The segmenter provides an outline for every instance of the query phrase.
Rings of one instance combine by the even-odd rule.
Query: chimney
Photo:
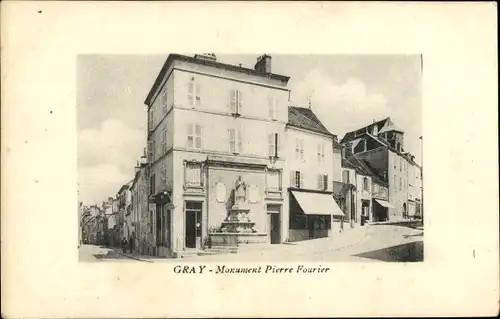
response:
[[[271,73],[271,56],[265,54],[257,58],[257,62],[254,67],[255,71],[259,72],[260,73]]]
[[[216,55],[213,53],[204,53],[200,54],[195,54],[194,58],[200,60],[202,60],[216,62]]]
[[[147,158],[147,153],[146,148],[144,148],[143,153],[143,154],[140,159],[140,166],[143,167],[147,166],[148,163]]]

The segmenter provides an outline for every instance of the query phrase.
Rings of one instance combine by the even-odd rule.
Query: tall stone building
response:
[[[267,210],[280,214],[279,241],[283,241],[287,236],[286,232],[288,205],[284,198],[283,168],[286,155],[280,146],[288,119],[288,107],[289,91],[287,87],[289,77],[272,73],[271,57],[265,54],[259,58],[253,69],[218,62],[214,54],[205,54],[192,57],[175,54],[170,54],[155,80],[145,101],[148,114],[148,137],[149,187],[151,207],[150,213],[154,223],[158,255],[168,256],[182,254],[189,250],[197,250],[203,246],[210,230],[220,227],[226,216],[235,182],[240,175],[248,186],[248,204],[258,232],[269,232],[277,226],[270,226]]]
[[[388,220],[399,220],[407,218],[417,215],[417,203],[421,203],[421,194],[415,190],[420,188],[415,176],[420,176],[420,167],[414,162],[414,156],[404,150],[404,132],[394,124],[389,117],[382,120],[363,127],[355,131],[349,132],[342,138],[341,143],[349,149],[356,157],[365,162],[375,174],[380,181],[382,185],[388,185],[388,196],[390,207],[384,207],[389,209],[388,216]],[[375,206],[381,205],[378,201],[374,201]],[[375,207],[375,209],[380,209],[380,207]]]

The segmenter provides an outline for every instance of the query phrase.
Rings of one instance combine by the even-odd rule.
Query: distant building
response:
[[[118,192],[118,225],[120,237],[122,239],[124,238],[128,240],[130,236],[131,218],[130,213],[131,215],[131,194],[130,187],[132,180],[126,184],[122,186]]]
[[[404,150],[404,132],[395,125],[390,118],[373,123],[358,130],[347,133],[343,138],[341,142],[346,147],[359,159],[369,164],[369,166],[377,172],[380,181],[388,185],[389,193],[389,201],[392,207],[385,207],[389,209],[389,220],[400,220],[410,217],[410,206],[415,208],[415,214],[416,216],[417,204],[421,196],[415,190],[417,186],[412,185],[413,190],[410,190],[409,179],[413,180],[413,176],[419,176],[420,167],[414,161],[414,157]]]
[[[147,163],[146,155],[145,153],[135,167],[135,177],[130,186],[131,196],[131,225],[132,231],[137,241],[134,245],[136,250],[140,251],[141,253],[145,254],[149,251],[147,234],[149,229],[148,220],[149,213],[148,208],[148,198],[149,194],[148,190]]]

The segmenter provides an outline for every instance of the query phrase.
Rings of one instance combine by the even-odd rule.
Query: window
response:
[[[167,129],[165,128],[162,132],[162,140],[161,138],[162,146],[162,154],[165,154],[167,151]]]
[[[153,175],[155,174],[151,175],[150,180],[150,195],[154,195],[155,193],[155,175]]]
[[[240,114],[242,105],[242,92],[238,90],[231,90],[230,93],[230,112],[234,114]]]
[[[167,172],[166,165],[163,160],[163,162],[161,164],[160,176],[161,176],[161,186],[164,190],[166,188]]]
[[[324,174],[318,174],[317,181],[317,189],[320,190],[327,190],[328,188],[328,175]]]
[[[402,191],[402,178],[400,178],[399,183],[400,181],[399,186],[399,190]]]
[[[242,137],[241,130],[235,129],[229,129],[229,141],[230,139],[229,151],[232,153],[241,153],[242,149]]]
[[[397,190],[397,179],[395,175],[394,177],[394,181],[393,188],[396,193]]]
[[[161,94],[161,99],[160,99],[162,107],[164,117],[166,115],[168,111],[167,102],[167,91],[165,87],[164,90]]]
[[[367,177],[364,177],[363,182],[363,190],[365,191],[369,191],[369,182]]]
[[[148,127],[150,132],[153,131],[154,127],[154,106],[151,106],[149,110],[148,119]]]
[[[269,190],[273,190],[278,191],[282,189],[281,182],[281,171],[279,170],[274,170],[270,169],[266,171],[266,189]]]
[[[296,158],[299,159],[304,160],[304,152],[303,139],[298,139],[297,137],[296,142]]]
[[[153,234],[154,225],[153,222],[153,218],[154,212],[152,211],[150,211],[149,217],[150,233],[151,234]]]
[[[201,163],[193,162],[186,162],[185,171],[185,184],[191,186],[201,186],[202,184],[202,174]]]
[[[202,147],[202,125],[197,123],[198,124],[188,124],[187,140],[187,144],[186,147],[192,149],[201,149]]]
[[[346,170],[342,172],[342,179],[343,183],[349,184],[350,183],[349,178],[349,172],[350,171]]]
[[[189,83],[188,81],[188,105],[194,107],[194,106],[198,106],[201,104],[200,89],[200,84],[195,82],[193,77]]]
[[[324,145],[325,144],[321,143],[317,145],[317,158],[319,163],[323,163],[324,161],[324,155],[325,157],[324,149]]]
[[[291,187],[293,187],[300,188],[301,186],[302,180],[300,179],[304,177],[302,176],[300,171],[291,171]]]
[[[399,158],[400,162],[400,171],[402,171],[403,164],[402,159],[401,157]]]
[[[154,155],[154,146],[155,144],[153,140],[149,140],[151,141],[148,141],[148,161],[149,163],[153,163],[155,159]]]
[[[269,118],[273,120],[277,120],[278,116],[277,100],[273,95],[272,97],[268,97],[269,116]]]
[[[278,158],[279,142],[279,134],[277,133],[272,133],[268,135],[268,155],[274,157]]]

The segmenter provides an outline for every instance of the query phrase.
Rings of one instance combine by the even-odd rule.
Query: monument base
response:
[[[267,233],[213,233],[209,234],[211,247],[222,246],[227,246],[238,247],[249,244],[258,244],[267,243]]]

